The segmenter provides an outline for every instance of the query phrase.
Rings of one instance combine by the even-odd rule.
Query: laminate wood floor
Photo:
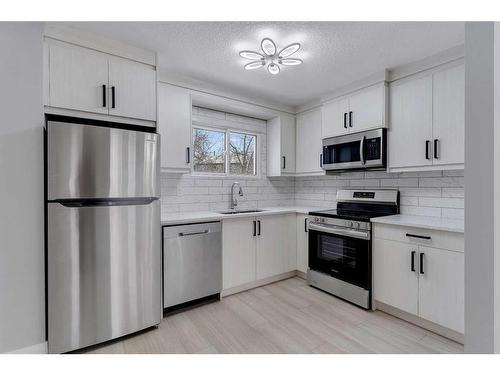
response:
[[[307,285],[304,280],[296,277],[226,297],[219,301],[200,306],[165,317],[159,327],[139,334],[83,351],[85,353],[264,353],[463,353],[463,346],[426,330],[379,311],[366,311]]]

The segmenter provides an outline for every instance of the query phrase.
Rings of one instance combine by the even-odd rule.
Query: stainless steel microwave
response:
[[[386,129],[376,129],[367,131],[323,139],[322,168],[326,171],[340,171],[354,169],[384,169],[386,166]]]

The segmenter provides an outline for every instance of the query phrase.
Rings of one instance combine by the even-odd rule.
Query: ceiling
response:
[[[88,22],[68,24],[80,28],[157,52],[160,69],[170,76],[188,77],[192,80],[208,84],[238,95],[270,101],[290,106],[296,106],[314,101],[336,89],[373,74],[424,58],[444,50],[464,43],[464,22],[459,22]],[[263,68],[247,72],[243,67],[248,61],[238,56],[239,50],[258,50],[263,37],[270,37],[276,42],[278,49],[294,42],[302,43],[302,48],[293,57],[303,58],[303,65],[283,67],[280,74],[273,76]]]

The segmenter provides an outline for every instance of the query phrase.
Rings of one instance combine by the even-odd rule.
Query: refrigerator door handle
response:
[[[158,199],[159,198],[153,197],[147,197],[143,198],[125,198],[103,199],[94,198],[90,199],[71,199],[49,200],[48,203],[58,203],[66,207],[99,207],[122,206],[147,205]]]

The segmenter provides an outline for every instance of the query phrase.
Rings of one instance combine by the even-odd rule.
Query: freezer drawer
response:
[[[189,225],[184,225],[165,227],[163,229],[164,269],[164,306],[165,308],[222,292],[222,249],[221,222]]]
[[[48,244],[47,253],[48,297],[48,345],[50,353],[66,352],[119,337],[158,324],[162,317],[161,294],[161,247],[160,202],[156,200],[151,203],[130,205],[69,207],[56,203],[48,203]]]
[[[87,198],[151,197],[159,197],[158,185],[159,163],[158,153],[159,143],[159,138],[158,134],[98,126],[52,121],[47,122],[47,160],[48,200]]]

